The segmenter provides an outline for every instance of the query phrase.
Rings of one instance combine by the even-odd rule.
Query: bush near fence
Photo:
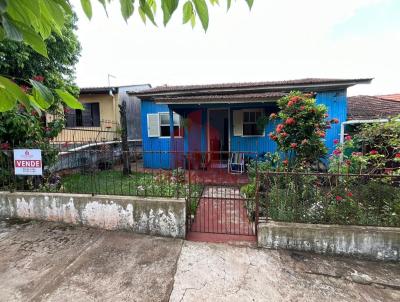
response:
[[[326,224],[360,225],[400,227],[400,196],[399,177],[382,174],[368,175],[321,173],[273,172],[260,174],[259,192],[260,208],[260,215],[275,221]]]

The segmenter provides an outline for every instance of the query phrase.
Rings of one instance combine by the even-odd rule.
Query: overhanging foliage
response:
[[[5,39],[25,43],[41,55],[47,58],[48,54],[45,40],[54,32],[62,38],[62,32],[65,24],[72,15],[73,11],[69,0],[0,0],[0,41]],[[68,106],[75,109],[83,109],[82,105],[71,95],[66,91],[52,91],[45,86],[25,79],[29,85],[33,87],[32,94],[28,94],[20,89],[12,80],[3,75],[0,79],[0,113],[14,108],[17,103],[22,103],[25,107],[43,110],[51,106],[55,96],[60,98]],[[157,9],[161,7],[164,26],[168,23],[178,7],[180,0],[119,0],[121,8],[121,15],[127,21],[137,11],[143,21],[149,20],[156,26],[155,16]],[[183,23],[190,23],[195,26],[196,18],[200,19],[203,29],[207,30],[209,22],[208,5],[219,4],[219,0],[185,0],[183,7]],[[96,0],[81,0],[82,8],[88,18],[92,18],[92,3]],[[103,5],[106,11],[111,0],[97,0]],[[252,7],[254,0],[245,0],[249,7]],[[231,0],[227,0],[227,9],[231,6]]]

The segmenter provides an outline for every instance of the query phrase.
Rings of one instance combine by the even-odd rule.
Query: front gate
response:
[[[206,170],[190,170],[190,167],[187,172],[187,178],[189,185],[189,190],[187,200],[187,217],[186,222],[187,234],[194,233],[204,233],[247,236],[256,236],[258,217],[258,194],[253,194],[249,197],[243,192],[241,192],[241,188],[251,182],[246,174],[229,174],[227,169],[216,169],[210,168]]]

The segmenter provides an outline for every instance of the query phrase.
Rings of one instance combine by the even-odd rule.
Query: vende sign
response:
[[[15,175],[42,175],[42,158],[40,149],[14,149],[14,161]]]

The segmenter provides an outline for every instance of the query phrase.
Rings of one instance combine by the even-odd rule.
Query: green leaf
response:
[[[202,24],[204,30],[207,31],[209,20],[208,9],[207,4],[205,0],[193,0],[193,2],[195,6],[197,14]]]
[[[161,5],[163,12],[163,22],[164,26],[168,23],[171,18],[173,13],[174,13],[178,6],[179,2],[179,0],[161,0]]]
[[[194,28],[196,24],[196,21],[195,14],[192,14],[191,18],[190,22],[191,20],[191,24],[192,28]]]
[[[7,78],[0,76],[0,85],[2,85],[3,89],[4,89],[10,94],[15,97],[16,100],[19,100],[25,103],[28,103],[29,101],[27,95],[23,92],[19,86],[12,81]]]
[[[35,29],[39,32],[43,39],[47,39],[50,35],[52,31],[52,27],[53,27],[48,15],[46,15],[47,10],[46,9],[44,6],[43,2],[40,2],[40,11],[42,12],[41,16],[38,20],[38,21],[34,26]]]
[[[122,15],[125,21],[127,22],[128,18],[133,14],[134,10],[134,0],[120,0],[121,12]]]
[[[32,95],[28,95],[29,101],[29,105],[34,108],[34,109],[38,114],[40,117],[42,114],[42,110],[43,108],[37,103],[35,99]]]
[[[140,6],[138,10],[138,11],[141,18],[144,24],[145,23],[146,25],[146,16],[144,12]]]
[[[39,97],[36,97],[35,92],[39,96],[46,102],[50,105],[53,103],[54,99],[54,97],[51,91],[51,90],[41,83],[37,81],[31,79],[30,82],[34,89],[34,95],[36,100],[38,101]],[[40,106],[40,101],[39,104]]]
[[[65,12],[69,15],[72,15],[72,11],[71,6],[67,0],[52,0],[55,2],[63,8]],[[102,1],[100,0],[98,0],[100,1]],[[103,1],[105,0],[102,0]]]
[[[61,31],[61,30],[64,26],[65,20],[65,13],[61,6],[60,6],[52,1],[54,0],[41,0],[45,2],[45,6],[48,12],[51,17],[52,22],[55,26],[57,28]]]
[[[254,1],[255,0],[245,0],[247,3],[250,9],[252,8]]]
[[[4,112],[13,109],[16,104],[16,98],[5,89],[0,88],[0,112]]]
[[[193,13],[193,6],[191,2],[189,1],[188,1],[184,4],[183,9],[183,23],[185,24],[191,20]]]
[[[58,5],[56,10],[52,5],[47,2],[50,0],[42,0],[38,3],[40,3],[40,7],[41,15],[38,23],[37,28],[44,40],[50,35],[52,31],[61,37],[62,37],[62,31],[63,27],[62,25],[64,21],[64,14]],[[55,20],[57,19],[61,18],[61,20]],[[61,11],[61,16],[60,13],[60,9]]]
[[[8,0],[0,0],[0,13],[5,13],[6,11],[7,6],[8,4]]]
[[[4,40],[5,36],[5,33],[2,27],[0,27],[0,41]]]
[[[40,107],[38,108],[44,109],[44,110],[49,108],[51,104],[44,99],[44,98],[39,91],[35,88],[33,88],[32,94],[33,95],[29,97],[29,99],[33,106],[34,105],[38,105]]]
[[[149,5],[151,8],[153,12],[153,14],[155,14],[157,10],[157,4],[155,0],[147,0]]]
[[[13,21],[18,21],[22,23],[29,28],[33,23],[37,22],[37,18],[40,18],[40,13],[36,12],[40,9],[37,1],[21,0],[16,1],[10,1],[7,7],[7,13]]]
[[[232,1],[231,0],[227,0],[227,10],[229,10],[231,6]]]
[[[41,36],[34,31],[29,28],[23,27],[19,27],[19,29],[22,33],[23,34],[24,42],[30,46],[37,52],[47,58],[48,58],[48,55],[46,45],[44,41]]]
[[[23,41],[23,36],[22,34],[15,25],[12,20],[7,17],[7,15],[2,15],[2,22],[3,28],[7,38],[11,40],[20,42]]]
[[[140,0],[140,7],[143,11],[145,15],[149,18],[152,23],[156,26],[155,19],[154,21],[154,16],[150,6],[149,5],[146,0]]]
[[[89,20],[90,19],[92,18],[92,8],[91,1],[89,0],[81,0],[81,5],[85,13]]]
[[[55,89],[56,93],[67,106],[73,109],[77,109],[84,110],[84,107],[77,99],[67,92],[60,89]]]
[[[108,16],[108,14],[106,4],[106,0],[98,0],[102,5],[104,9],[107,16]]]

